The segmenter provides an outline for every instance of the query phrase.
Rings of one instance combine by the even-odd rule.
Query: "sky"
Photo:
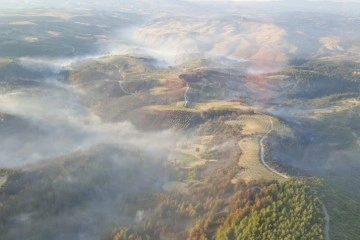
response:
[[[225,2],[229,1],[234,2],[273,2],[278,1],[287,2],[285,1],[289,2],[289,0],[187,0],[185,1],[192,2]],[[327,2],[331,1],[332,2],[360,2],[360,0],[305,0],[308,1],[312,1],[310,2],[316,1]],[[291,0],[294,2],[304,2],[306,1],[295,0]]]
[[[82,8],[91,9],[114,10],[114,6],[117,9],[132,8],[139,9],[143,9],[143,11],[151,11],[151,8],[156,8],[159,12],[159,5],[161,8],[168,7],[166,8],[179,7],[186,7],[187,5],[192,3],[205,4],[207,5],[213,2],[220,3],[224,3],[224,7],[228,2],[248,3],[255,2],[280,2],[289,3],[293,2],[296,3],[319,2],[331,2],[348,3],[352,2],[356,3],[360,3],[360,0],[150,0],[152,1],[146,0],[87,0],[71,1],[63,0],[65,1],[57,0],[26,0],[22,1],[12,0],[0,0],[1,7],[0,11],[1,13],[1,9],[9,9],[36,8],[41,7],[82,9]]]

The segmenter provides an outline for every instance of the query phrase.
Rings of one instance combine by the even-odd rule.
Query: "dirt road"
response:
[[[289,179],[289,176],[286,175],[281,173],[274,169],[266,163],[265,158],[265,152],[264,141],[268,136],[269,133],[274,130],[273,122],[271,118],[270,119],[270,125],[271,127],[269,131],[264,134],[261,138],[259,142],[260,146],[260,159],[262,164],[270,171],[286,179]]]

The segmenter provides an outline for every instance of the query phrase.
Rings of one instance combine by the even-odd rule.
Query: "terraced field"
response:
[[[243,115],[238,118],[238,120],[232,121],[228,121],[227,124],[237,125],[242,126],[245,137],[240,140],[238,144],[242,152],[242,154],[239,160],[239,166],[243,168],[232,181],[234,183],[241,179],[247,182],[254,180],[258,180],[262,179],[267,180],[274,180],[283,181],[287,179],[287,176],[274,170],[267,164],[265,159],[266,155],[264,144],[264,141],[270,133],[283,134],[290,134],[291,132],[288,128],[277,119],[273,117],[261,114],[256,115]]]

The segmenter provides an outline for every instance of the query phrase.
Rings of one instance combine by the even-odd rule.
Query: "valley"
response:
[[[34,9],[5,11],[0,14],[0,210],[0,239],[59,240],[67,239],[138,240],[165,240],[286,239],[353,240],[360,234],[357,224],[360,219],[359,168],[360,105],[359,84],[360,59],[357,33],[350,33],[358,24],[358,18],[330,13],[307,12],[306,8],[291,15],[286,11],[279,11],[291,3],[233,3],[233,12],[227,7],[194,9],[207,3],[178,3],[179,16],[170,15],[166,0],[154,3],[160,9],[144,11],[146,3],[137,9],[132,5],[118,6],[120,10],[79,9],[75,10]],[[265,11],[268,7],[277,11]],[[331,11],[326,7],[320,11]]]

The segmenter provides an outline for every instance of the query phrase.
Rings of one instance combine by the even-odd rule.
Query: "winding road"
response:
[[[261,138],[259,142],[260,146],[260,159],[262,164],[270,171],[286,179],[289,179],[289,176],[286,175],[281,173],[274,169],[265,162],[265,152],[264,141],[268,136],[269,133],[273,131],[274,127],[273,121],[270,117],[270,123],[271,127],[269,131],[264,134]]]
[[[62,45],[66,48],[70,48],[71,50],[71,52],[74,56],[75,54],[75,47],[71,45],[69,45],[64,44]]]
[[[260,158],[263,165],[270,171],[286,179],[289,179],[290,177],[277,171],[270,166],[265,162],[265,154],[264,141],[267,137],[270,132],[273,131],[274,128],[272,119],[270,117],[270,122],[271,126],[270,130],[264,134],[260,140]],[[320,202],[322,206],[322,210],[324,214],[325,223],[324,228],[324,234],[325,240],[330,240],[330,233],[329,235],[330,227],[330,217],[328,213],[327,209],[325,205],[321,200]]]
[[[122,85],[123,81],[118,81],[119,85],[119,86],[124,93],[127,94],[131,95],[133,93],[131,93],[124,89],[124,87]]]
[[[184,101],[184,107],[187,107],[189,102],[188,99],[187,95],[190,88],[189,84],[187,82],[186,84],[186,90],[184,94],[184,99],[185,103]]]
[[[126,79],[126,75],[125,72],[123,72],[119,66],[115,64],[112,64],[118,71],[122,79],[122,81],[118,81],[119,85],[119,86],[124,93],[129,95],[133,94],[129,92],[125,89],[124,88],[122,85],[122,84],[125,80]]]

